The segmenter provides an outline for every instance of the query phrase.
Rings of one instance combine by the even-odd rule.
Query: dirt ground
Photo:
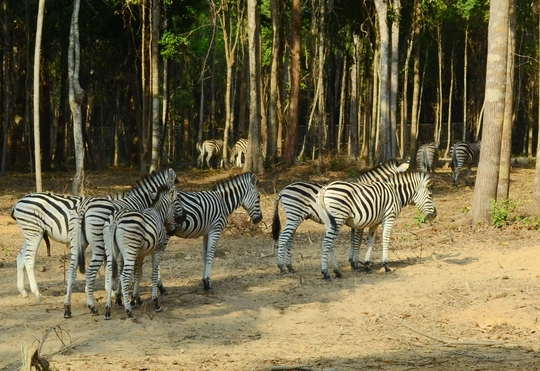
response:
[[[73,296],[73,318],[63,319],[65,261],[68,251],[64,245],[53,241],[49,258],[43,243],[38,253],[35,276],[44,298],[39,302],[31,295],[24,299],[16,289],[16,257],[23,243],[19,228],[9,215],[9,210],[18,198],[32,190],[34,178],[25,174],[11,174],[0,182],[0,370],[18,370],[22,363],[21,349],[35,347],[53,370],[236,370],[400,370],[423,369],[452,370],[540,370],[540,253],[540,238],[536,222],[526,218],[531,200],[534,169],[525,167],[513,168],[510,198],[518,205],[511,214],[512,224],[499,228],[484,226],[474,230],[465,223],[474,190],[464,185],[452,188],[449,170],[441,169],[437,172],[434,195],[438,216],[431,224],[423,224],[416,208],[410,205],[404,209],[395,226],[390,254],[391,274],[385,274],[380,263],[381,252],[379,237],[373,254],[374,270],[372,274],[356,273],[348,267],[349,228],[342,228],[335,250],[344,276],[325,283],[320,272],[320,258],[323,227],[311,221],[303,222],[295,237],[292,251],[297,274],[281,276],[277,266],[270,233],[273,205],[277,192],[288,183],[298,180],[328,181],[353,177],[356,170],[350,163],[339,171],[327,171],[319,177],[315,165],[300,165],[286,171],[272,171],[260,177],[264,221],[258,226],[251,226],[243,209],[234,213],[219,243],[212,273],[214,292],[208,295],[202,288],[201,239],[185,240],[173,237],[165,253],[162,272],[169,295],[159,299],[165,311],[155,314],[150,297],[150,268],[146,268],[142,287],[145,304],[135,309],[136,322],[127,320],[123,307],[115,307],[110,322],[103,319],[106,296],[101,273],[96,294],[101,315],[92,317],[85,305],[84,278],[79,273]],[[88,194],[100,195],[122,190],[137,179],[135,171],[111,170],[105,173],[88,173]],[[215,181],[227,177],[229,172],[176,169],[180,179],[179,187],[186,190],[208,189]],[[70,176],[44,174],[44,189],[57,192],[70,191]]]

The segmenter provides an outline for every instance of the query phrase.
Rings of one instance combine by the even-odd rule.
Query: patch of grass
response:
[[[516,203],[509,199],[498,201],[492,200],[491,204],[492,224],[495,228],[500,228],[510,223],[510,213],[516,209]]]

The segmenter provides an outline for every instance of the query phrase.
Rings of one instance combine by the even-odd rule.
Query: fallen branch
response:
[[[440,338],[430,335],[415,328],[406,323],[397,317],[393,317],[401,324],[411,330],[421,335],[436,341],[443,343],[443,344],[452,346],[463,345],[488,346],[503,345],[507,343],[504,341],[452,341]]]

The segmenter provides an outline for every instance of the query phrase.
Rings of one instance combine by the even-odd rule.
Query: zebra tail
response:
[[[451,168],[453,172],[455,169],[455,164],[457,164],[457,160],[455,147],[454,150],[452,151],[451,164]]]
[[[78,247],[78,258],[79,272],[82,274],[86,273],[85,272],[85,250],[86,246],[83,246],[82,240],[86,241],[86,237],[84,235],[84,218],[81,218],[81,216],[78,216],[77,221],[81,223],[75,228],[75,232],[73,232],[77,234],[77,239],[76,243],[78,244],[77,249]]]
[[[332,214],[328,211],[324,202],[324,195],[327,187],[325,186],[320,190],[318,194],[317,203],[321,210],[321,217],[322,221],[325,225],[325,226],[329,223],[334,231],[338,231],[337,223],[335,219]]]
[[[47,250],[47,256],[49,257],[51,256],[50,249],[50,243],[47,233],[44,233],[43,238],[46,244]]]
[[[274,212],[272,226],[272,236],[274,241],[278,241],[281,230],[281,226],[278,209],[278,206],[281,199],[281,195],[278,195],[278,196],[274,204]]]

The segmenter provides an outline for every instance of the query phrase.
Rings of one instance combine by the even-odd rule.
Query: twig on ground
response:
[[[452,341],[436,337],[421,331],[415,328],[403,321],[397,317],[394,317],[399,323],[411,330],[421,335],[431,339],[442,343],[446,345],[454,346],[461,345],[489,346],[503,345],[507,343],[504,341]]]

